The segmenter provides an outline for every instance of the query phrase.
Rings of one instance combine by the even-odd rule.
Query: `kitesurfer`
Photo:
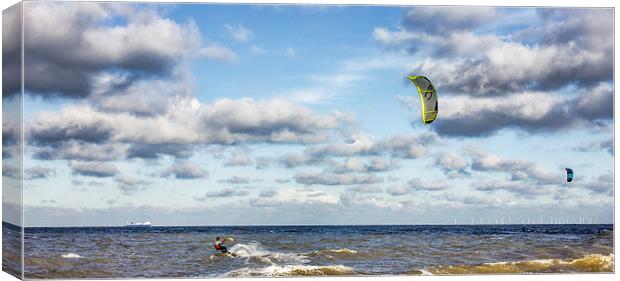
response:
[[[224,244],[224,240],[221,240],[220,237],[216,237],[215,241],[214,242],[214,248],[218,251],[219,251],[223,253],[229,253],[226,246]]]

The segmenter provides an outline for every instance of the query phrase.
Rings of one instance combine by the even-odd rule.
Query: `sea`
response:
[[[368,225],[306,226],[154,226],[147,228],[107,227],[26,227],[24,238],[24,274],[26,278],[77,278],[194,277],[212,278],[223,277],[255,277],[357,275],[447,275],[478,274],[609,273],[614,271],[613,238],[614,233],[612,224],[567,224],[529,225]],[[231,254],[218,253],[213,247],[213,241],[217,236],[234,238],[226,244]],[[18,256],[5,247],[3,251],[3,267],[9,263],[20,264],[14,260]],[[14,226],[3,222],[4,234],[15,232]]]

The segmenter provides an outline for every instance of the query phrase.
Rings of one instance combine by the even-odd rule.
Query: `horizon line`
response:
[[[442,223],[406,224],[241,224],[219,225],[152,225],[147,227],[139,228],[140,229],[144,229],[160,227],[271,227],[285,227],[289,226],[298,227],[335,226],[341,226],[345,227],[358,226],[491,226],[489,225],[498,226],[502,225],[507,226],[515,225],[524,226],[530,225],[534,226],[539,225],[616,225],[610,222],[611,223],[518,223],[490,224],[486,223],[482,224],[446,224]],[[15,227],[22,228],[99,228],[110,227],[125,228],[127,225],[85,225],[63,226],[21,226],[3,220],[2,224],[8,224]],[[129,228],[134,229],[136,228],[126,227]]]

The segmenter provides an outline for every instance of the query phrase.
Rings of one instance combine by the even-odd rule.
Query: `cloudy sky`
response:
[[[564,218],[576,223],[581,216],[597,222],[613,222],[613,9],[442,7],[182,5],[153,5],[118,3],[24,3],[24,8],[25,84],[24,131],[26,140],[24,205],[26,225],[121,225],[128,221],[150,220],[157,225],[297,224],[421,224],[550,221]],[[428,126],[421,123],[419,99],[406,75],[426,75],[436,86],[439,96],[439,118]],[[6,79],[4,87],[3,157],[5,182],[15,177],[10,168],[15,133],[6,105],[15,100],[18,79]],[[565,167],[575,169],[575,182],[564,184]]]

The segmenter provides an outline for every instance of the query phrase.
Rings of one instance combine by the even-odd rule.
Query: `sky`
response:
[[[245,5],[25,2],[24,7],[24,74],[24,225],[33,226],[123,225],[128,221],[149,221],[157,225],[368,224],[449,224],[456,223],[587,222],[613,223],[613,10],[589,8],[537,8],[362,6]],[[19,77],[10,77],[3,82],[3,182],[19,179],[15,167],[19,122],[10,111],[19,100]],[[418,94],[405,77],[422,74],[434,82],[439,98],[439,118],[429,125],[422,124]],[[567,166],[575,171],[574,183],[564,183]],[[4,205],[16,204],[10,192],[5,187]],[[8,45],[3,53],[6,58],[20,49]],[[7,206],[3,220],[12,221]]]

